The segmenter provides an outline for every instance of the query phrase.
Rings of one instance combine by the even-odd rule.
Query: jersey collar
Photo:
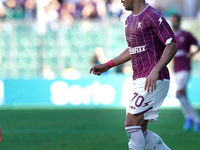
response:
[[[143,13],[150,5],[147,3],[146,2],[146,6],[137,14],[131,14],[135,17]]]

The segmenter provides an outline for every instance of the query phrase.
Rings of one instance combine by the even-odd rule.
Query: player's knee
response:
[[[176,98],[180,100],[179,101],[182,103],[186,103],[184,102],[187,101],[187,100],[184,95],[185,94],[183,94],[179,92],[179,94],[177,91],[176,96]]]
[[[126,120],[124,124],[126,126],[124,127],[135,126],[134,123],[134,121]]]
[[[178,95],[179,96],[185,95],[185,90],[177,90],[176,92],[176,96],[178,99]]]
[[[178,98],[179,99],[182,95],[180,91],[177,91],[176,94],[176,98]]]
[[[131,114],[127,114],[125,123],[125,127],[134,126],[141,126],[143,124],[144,120],[143,119],[143,115],[140,115],[136,116]]]
[[[125,127],[136,126],[140,126],[140,125],[136,119],[132,118],[127,118],[125,122]]]
[[[142,120],[132,119],[126,119],[125,123],[125,127],[136,126],[141,126],[143,122]]]

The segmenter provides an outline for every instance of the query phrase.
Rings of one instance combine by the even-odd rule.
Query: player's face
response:
[[[134,0],[121,0],[121,3],[123,3],[123,7],[124,6],[126,10],[131,10],[132,12],[133,8]]]
[[[180,23],[177,17],[173,16],[172,17],[171,15],[170,20],[173,30],[175,30],[175,31],[179,30],[180,24]]]

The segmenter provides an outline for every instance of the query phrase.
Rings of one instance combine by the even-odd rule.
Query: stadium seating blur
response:
[[[124,10],[120,0],[100,0],[96,1],[88,0],[51,0],[47,1],[25,0],[5,0],[0,2],[0,53],[1,57],[0,70],[0,79],[13,78],[37,78],[44,77],[43,73],[46,68],[50,68],[56,77],[61,77],[61,72],[68,67],[72,67],[80,72],[82,77],[89,75],[89,68],[93,65],[92,60],[94,56],[94,51],[96,47],[102,47],[105,52],[106,57],[110,59],[116,56],[127,47],[124,35],[124,20],[129,13],[130,12]],[[194,16],[194,14],[187,14],[182,8],[184,4],[179,2],[180,0],[173,1],[173,5],[180,9],[173,9],[170,4],[172,4],[165,0],[159,0],[159,3],[155,3],[151,0],[145,0],[161,11],[165,16],[169,16],[173,12],[179,11],[188,16]],[[45,14],[46,32],[43,34],[38,33],[38,21],[36,16],[40,16],[37,12],[38,7],[37,3],[45,6],[43,10]],[[199,25],[193,17],[194,21],[189,20],[190,25],[187,25],[193,32],[195,36],[199,38]],[[200,66],[198,54],[195,59],[193,63],[197,69]],[[163,9],[163,2],[169,3]],[[195,23],[191,26],[191,21]],[[102,9],[97,9],[98,7]]]
[[[62,71],[65,67],[69,66],[73,67],[78,70],[81,74],[83,76],[88,74],[90,67],[94,64],[91,64],[91,60],[94,54],[94,49],[99,46],[106,50],[105,52],[107,57],[111,58],[119,54],[126,46],[124,35],[123,24],[122,22],[114,23],[110,22],[90,21],[75,22],[69,27],[61,23],[57,23],[58,28],[53,30],[47,27],[44,36],[39,36],[37,32],[36,24],[31,22],[27,22],[21,23],[20,21],[16,22],[14,23],[2,23],[3,28],[0,32],[0,51],[1,57],[0,74],[0,78],[37,78],[41,76],[42,66],[49,66],[58,78],[60,76]]]

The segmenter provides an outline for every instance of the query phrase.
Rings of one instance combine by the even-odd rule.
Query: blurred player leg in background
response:
[[[193,131],[198,131],[200,127],[200,120],[198,115],[196,111],[192,106],[188,100],[187,98],[186,91],[186,85],[188,81],[190,76],[190,72],[188,71],[182,71],[175,73],[175,78],[177,86],[176,96],[179,100],[181,104],[181,109],[185,119],[185,122],[183,126],[183,130],[186,131],[190,130],[194,123]]]
[[[176,96],[180,101],[182,109],[183,114],[185,118],[185,122],[183,126],[183,131],[187,131],[192,128],[192,127],[194,123],[193,131],[195,132],[199,130],[200,126],[200,121],[199,117],[197,113],[189,102],[187,98],[186,90],[186,86],[190,76],[191,68],[191,61],[190,61],[195,54],[200,50],[200,44],[190,32],[182,30],[180,27],[181,23],[181,16],[178,14],[173,14],[170,19],[175,36],[177,42],[178,50],[174,58],[174,71],[177,87]],[[195,46],[199,49],[198,50],[194,52],[190,52],[191,45],[197,45]]]

